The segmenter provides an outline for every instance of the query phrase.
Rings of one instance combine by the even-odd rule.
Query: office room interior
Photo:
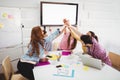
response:
[[[27,46],[29,42],[30,38],[31,30],[34,26],[39,25],[41,25],[40,8],[40,2],[43,1],[53,2],[70,3],[74,3],[78,4],[78,11],[77,20],[77,24],[76,26],[79,31],[85,34],[86,33],[89,31],[93,31],[97,35],[99,39],[99,43],[106,49],[108,55],[110,51],[111,52],[115,53],[119,59],[115,58],[113,59],[117,59],[114,61],[118,61],[118,64],[120,65],[120,36],[119,38],[120,30],[120,4],[120,0],[0,0],[0,40],[0,73],[2,73],[2,61],[6,56],[10,56],[11,60],[12,63],[16,71],[17,69],[17,63],[16,63],[23,53],[24,54],[27,50]],[[9,20],[3,18],[5,18],[7,13],[4,13],[4,11],[8,11],[9,14],[10,10],[13,10],[12,14],[16,13],[18,18],[15,19],[17,20],[13,20],[18,24],[15,27],[19,27],[20,28],[15,28],[20,32],[19,36],[11,38],[11,36],[8,36],[7,31],[7,30],[6,31],[5,36],[3,32],[2,34],[2,29],[3,29],[9,24],[4,21],[9,22]],[[61,28],[61,26],[46,26],[46,30],[48,35],[55,31],[57,28]],[[54,46],[54,50],[57,50],[56,46],[58,46],[58,44],[60,41],[62,37],[62,34],[61,36],[54,40],[53,42]],[[78,42],[76,47],[74,51],[78,52],[82,52],[81,44],[82,43]],[[14,25],[10,28],[9,29],[9,33],[10,31],[10,29],[12,29],[13,31],[10,32],[13,32],[14,32],[14,29]],[[15,42],[19,44],[12,45],[8,45],[9,43],[12,44]],[[14,19],[14,17],[10,16],[8,17]],[[10,41],[5,40],[8,38]],[[43,25],[41,28],[44,29]],[[17,32],[15,32],[15,33],[17,36]],[[119,66],[119,70],[120,70],[120,66]],[[7,29],[9,28],[7,27],[6,29]],[[61,14],[63,13],[58,13]],[[9,46],[4,46],[7,45]]]

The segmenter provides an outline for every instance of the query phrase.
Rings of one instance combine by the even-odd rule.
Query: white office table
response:
[[[88,67],[83,65],[82,62],[79,62],[78,64],[79,59],[76,55],[72,55],[72,57],[70,56],[62,56],[62,57],[60,61],[61,62],[55,62],[53,65],[53,63],[48,65],[40,66],[35,67],[33,70],[34,75],[35,79],[36,80],[120,80],[120,72],[111,67],[107,65],[105,65],[101,70],[95,69],[97,68]],[[74,70],[74,76],[70,77],[62,76],[55,76],[55,75],[57,71],[55,71],[59,68],[56,68],[56,65],[58,65],[61,64],[67,65],[67,69],[68,67],[69,69]]]

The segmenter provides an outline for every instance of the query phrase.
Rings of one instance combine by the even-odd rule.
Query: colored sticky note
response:
[[[2,16],[3,17],[5,18],[9,15],[7,13],[3,13]]]
[[[57,60],[58,56],[55,54],[53,54],[49,55],[53,57],[49,58],[49,60]]]
[[[0,24],[0,28],[3,28],[3,24],[1,22]]]
[[[13,19],[13,15],[8,15],[8,19]]]
[[[87,66],[83,66],[83,70],[85,71],[88,71],[89,69],[89,67]]]

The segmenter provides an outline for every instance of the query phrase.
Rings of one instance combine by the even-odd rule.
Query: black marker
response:
[[[56,68],[62,67],[62,65],[57,65]]]
[[[45,57],[52,58],[52,56],[48,55]]]

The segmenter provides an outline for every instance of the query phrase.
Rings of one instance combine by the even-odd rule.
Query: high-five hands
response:
[[[70,26],[69,20],[65,19],[63,19],[63,22],[65,26]]]

